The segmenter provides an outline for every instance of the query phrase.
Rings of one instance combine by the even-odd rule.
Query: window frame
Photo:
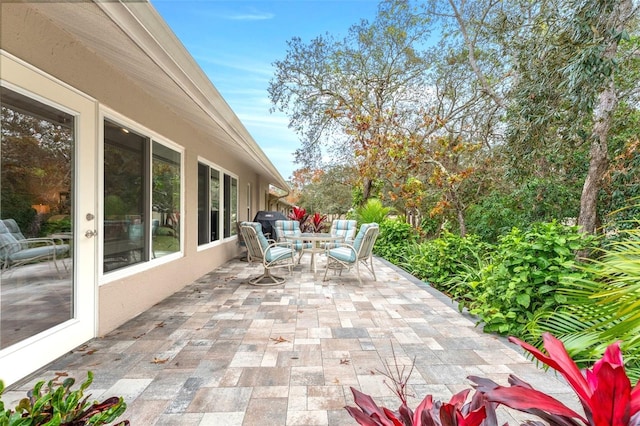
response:
[[[99,115],[98,164],[97,170],[98,174],[98,203],[97,216],[98,236],[97,259],[98,281],[100,285],[145,271],[175,260],[184,257],[184,220],[179,221],[179,250],[161,257],[154,258],[152,254],[153,247],[151,231],[153,207],[152,187],[153,177],[153,144],[157,143],[176,152],[180,157],[180,217],[184,218],[185,186],[185,148],[175,143],[146,127],[113,110],[102,107]],[[112,271],[104,272],[104,237],[103,233],[104,225],[104,189],[105,184],[104,179],[105,168],[104,161],[105,138],[104,131],[105,120],[128,129],[148,139],[148,147],[145,147],[145,168],[144,197],[145,209],[149,214],[149,219],[145,225],[145,235],[148,260],[144,260]]]
[[[198,177],[197,181],[199,186],[201,181],[200,172],[200,166],[207,167],[207,176],[205,180],[208,184],[207,188],[197,188],[198,200],[198,228],[197,249],[202,250],[219,245],[238,238],[237,234],[236,223],[230,223],[233,211],[229,211],[228,206],[234,198],[232,197],[230,192],[226,191],[227,183],[227,178],[229,181],[229,188],[233,187],[231,182],[235,181],[235,212],[236,222],[239,218],[239,189],[240,181],[237,175],[222,167],[202,157],[198,156],[197,162],[198,166]],[[201,242],[200,228],[203,218],[200,216],[201,212],[200,208],[201,204],[210,206],[210,199],[204,200],[200,199],[201,194],[205,193],[209,194],[211,190],[210,183],[212,170],[218,171],[219,187],[218,199],[220,204],[218,212],[218,228],[220,236],[215,240],[210,240],[211,230],[209,225],[205,231],[209,237],[208,241]],[[211,217],[211,210],[209,210],[207,217]]]

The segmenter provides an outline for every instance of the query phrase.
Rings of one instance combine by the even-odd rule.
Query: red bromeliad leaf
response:
[[[532,413],[532,410],[542,411],[554,415],[580,419],[584,423],[588,424],[587,420],[574,411],[569,408],[556,399],[544,393],[534,389],[517,386],[505,387],[499,386],[485,393],[489,401],[500,403],[514,409],[526,412]]]
[[[587,406],[592,394],[592,390],[578,367],[568,354],[562,342],[549,333],[543,333],[544,346],[549,355],[543,353],[533,346],[511,336],[509,340],[519,345],[530,353],[536,358],[550,367],[562,374],[572,387],[583,404],[583,406]]]
[[[593,422],[594,425],[623,426],[627,426],[630,416],[631,384],[622,366],[613,366],[610,364],[604,363],[599,366],[596,379],[597,384],[590,402]]]

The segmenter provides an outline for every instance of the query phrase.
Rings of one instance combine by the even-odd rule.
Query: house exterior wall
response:
[[[183,175],[182,186],[184,195],[182,207],[183,227],[182,239],[183,255],[164,263],[154,264],[130,274],[115,274],[118,278],[113,280],[108,274],[98,278],[96,336],[104,335],[211,270],[240,254],[241,250],[234,238],[214,244],[205,249],[198,249],[197,211],[198,158],[203,158],[221,167],[238,178],[238,214],[243,221],[248,208],[246,192],[249,187],[254,192],[250,198],[254,205],[250,206],[253,213],[264,208],[265,190],[270,185],[254,170],[249,169],[238,155],[220,148],[210,136],[191,126],[190,122],[140,88],[102,57],[90,50],[41,14],[20,3],[4,3],[2,7],[1,46],[3,50],[96,100],[95,120],[97,129],[101,127],[103,114],[113,111],[140,126],[183,148]],[[81,144],[99,144],[99,134],[79,140]],[[29,91],[38,92],[38,87],[29,87]]]

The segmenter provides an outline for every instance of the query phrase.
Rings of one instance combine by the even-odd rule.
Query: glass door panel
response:
[[[2,86],[0,96],[1,111],[0,220],[0,351],[73,318],[74,314],[74,256],[73,219],[75,118],[71,115]]]

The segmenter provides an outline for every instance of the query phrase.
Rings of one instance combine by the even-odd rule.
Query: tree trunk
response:
[[[607,142],[613,113],[617,105],[618,101],[612,81],[606,90],[600,94],[598,104],[594,113],[595,122],[591,139],[589,169],[583,187],[580,203],[580,211],[578,221],[578,225],[582,231],[593,234],[596,232],[597,214],[597,200],[602,180],[608,166],[608,146]]]
[[[614,112],[618,105],[618,99],[613,74],[604,88],[599,94],[597,103],[594,109],[593,118],[594,123],[591,137],[589,169],[584,184],[581,196],[578,224],[582,231],[592,234],[596,232],[597,218],[597,200],[603,177],[608,167],[608,139]],[[615,57],[618,47],[618,40],[615,35],[621,33],[628,21],[633,10],[632,0],[620,0],[611,12],[609,19],[612,24],[610,30],[612,34],[611,39],[603,54],[604,60],[610,60]]]
[[[460,236],[464,238],[465,237],[467,232],[466,227],[466,225],[463,212],[460,208],[457,211],[457,216],[459,224],[459,226]]]
[[[371,191],[373,184],[372,180],[368,178],[364,178],[363,181],[363,197],[362,204],[364,205],[370,197],[371,195]]]

